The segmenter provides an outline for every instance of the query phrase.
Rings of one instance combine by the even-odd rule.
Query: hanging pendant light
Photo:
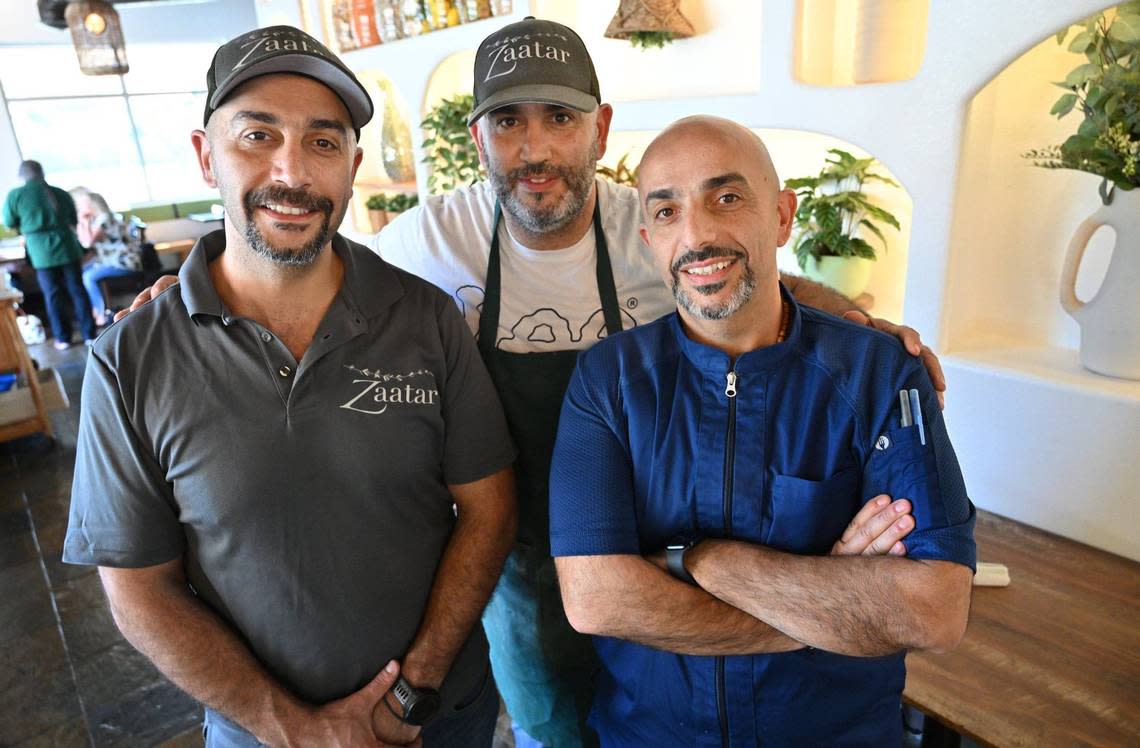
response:
[[[65,17],[72,36],[81,71],[89,75],[122,75],[129,71],[120,19],[112,5],[104,0],[74,0],[66,6]]]

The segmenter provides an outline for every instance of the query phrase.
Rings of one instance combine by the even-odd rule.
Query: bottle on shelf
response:
[[[382,42],[386,43],[405,38],[406,34],[405,21],[402,5],[402,0],[376,0],[377,4],[376,13],[378,29]]]
[[[357,49],[359,45],[354,33],[352,23],[352,13],[349,0],[331,0],[327,6],[335,45],[337,49],[341,53]]]
[[[359,48],[374,46],[381,43],[381,38],[377,25],[377,16],[374,0],[351,0],[352,28]]]
[[[462,24],[478,20],[492,17],[491,0],[459,0],[456,4]]]

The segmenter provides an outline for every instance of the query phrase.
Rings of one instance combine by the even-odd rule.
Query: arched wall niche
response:
[[[420,109],[421,115],[425,115],[442,100],[462,94],[470,94],[473,89],[473,69],[476,51],[469,49],[455,52],[447,56],[434,69],[428,79]]]
[[[874,237],[869,238],[878,253],[867,292],[873,299],[873,314],[890,319],[902,319],[912,217],[914,207],[912,198],[904,185],[897,189],[869,184],[865,192],[899,219],[901,231],[886,228],[887,248],[885,252]],[[754,132],[764,140],[771,154],[780,179],[816,174],[823,165],[827,149],[840,148],[859,158],[873,156],[858,146],[831,136],[804,130],[753,128]],[[659,131],[611,131],[606,152],[600,163],[613,169],[624,156],[627,167],[632,168],[640,163],[643,152]],[[780,270],[799,275],[803,274],[791,250],[792,241],[777,251],[777,263]],[[880,164],[878,171],[896,181],[900,181],[886,164]]]
[[[954,350],[1028,347],[1075,350],[1079,345],[1078,325],[1062,311],[1058,301],[1059,279],[1064,252],[1077,226],[1101,204],[1097,191],[1100,178],[1084,172],[1038,168],[1023,153],[1061,142],[1075,132],[1082,118],[1078,110],[1059,120],[1048,112],[1062,91],[1054,85],[1085,60],[1049,35],[1016,59],[985,84],[969,102],[960,159],[948,270],[944,325],[948,349]],[[1100,286],[1115,238],[1109,228],[1097,233],[1087,253],[1078,280],[1078,296],[1088,300]]]
[[[1135,445],[1140,442],[1140,383],[1098,375],[1079,366],[1079,328],[1061,309],[1058,299],[1060,271],[1067,245],[1079,224],[1100,205],[1095,174],[1037,168],[1021,154],[1063,141],[1077,129],[1082,115],[1075,112],[1060,120],[1048,113],[1062,90],[1053,85],[1086,59],[1058,44],[1053,35],[1061,28],[1042,28],[1038,40],[977,88],[966,105],[951,219],[942,310],[942,361],[950,384],[946,416],[971,497],[978,506],[1133,559],[1140,559],[1140,536],[1118,518],[1134,514],[1140,465],[1135,458]],[[1077,295],[1086,300],[1094,296],[1103,279],[1115,236],[1106,228],[1093,237],[1078,279]]]

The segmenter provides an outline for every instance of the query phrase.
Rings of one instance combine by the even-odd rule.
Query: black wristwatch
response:
[[[671,544],[666,547],[666,559],[667,567],[671,575],[682,581],[695,586],[699,586],[696,581],[684,566],[684,554],[700,541],[690,541],[685,543],[679,543]]]
[[[402,714],[394,712],[396,717],[406,723],[419,726],[423,726],[433,718],[439,710],[441,703],[439,692],[435,689],[414,687],[400,674],[391,690],[402,710]]]

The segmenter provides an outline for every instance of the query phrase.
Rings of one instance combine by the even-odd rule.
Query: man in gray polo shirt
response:
[[[220,48],[209,71],[206,129],[192,135],[204,179],[219,189],[226,207],[226,228],[201,239],[180,273],[181,284],[100,337],[88,362],[65,561],[98,565],[116,620],[125,636],[177,684],[206,705],[207,745],[388,745],[489,746],[498,707],[479,618],[514,535],[512,448],[495,392],[464,322],[447,295],[337,235],[361,156],[355,136],[372,115],[372,103],[353,75],[319,43],[294,28],[272,27],[241,36]]]

